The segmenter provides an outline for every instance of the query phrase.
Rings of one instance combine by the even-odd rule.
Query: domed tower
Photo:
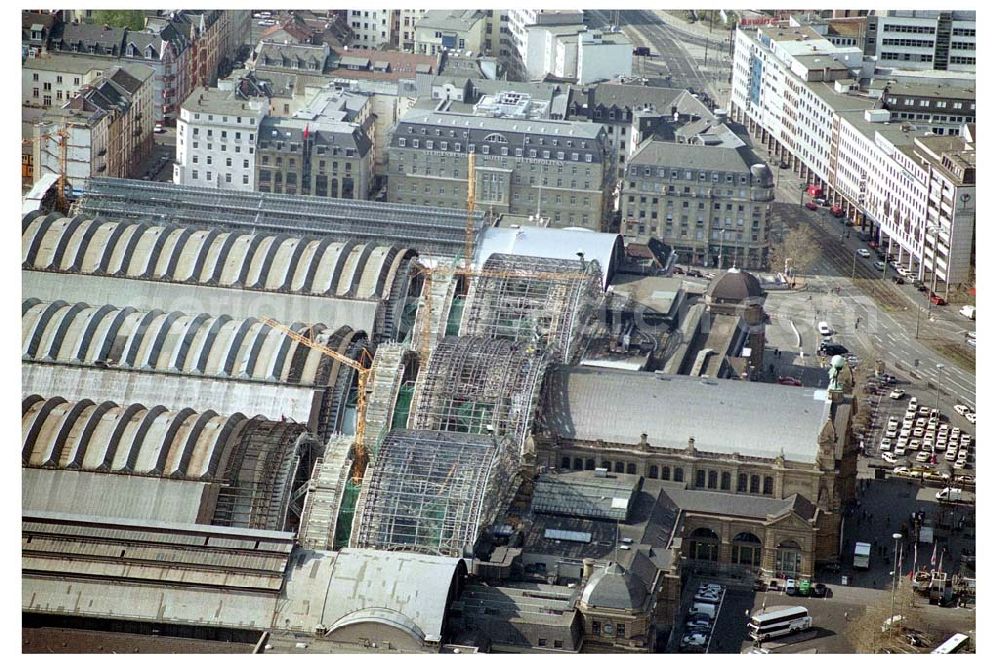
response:
[[[763,306],[766,295],[758,279],[750,273],[734,267],[716,277],[709,286],[706,293],[706,302],[709,313],[742,317],[741,326],[746,328],[748,335],[746,344],[751,350],[749,364],[760,371],[763,367],[763,352],[765,336],[765,315]]]
[[[597,643],[626,645],[630,643],[643,644],[649,637],[651,628],[650,615],[646,610],[649,605],[651,593],[639,576],[615,562],[592,574],[585,586],[579,601],[579,607],[587,627],[600,628],[599,635],[591,631],[588,639]]]

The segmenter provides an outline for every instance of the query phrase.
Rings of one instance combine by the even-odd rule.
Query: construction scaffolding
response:
[[[544,369],[544,357],[528,350],[526,344],[480,337],[446,337],[441,340],[431,355],[429,362],[419,373],[414,399],[416,407],[411,410],[409,428],[480,434],[486,434],[490,426],[497,435],[509,435],[519,448],[529,428],[537,397],[535,393]]]
[[[528,343],[532,348],[549,350],[556,361],[569,363],[577,353],[583,330],[596,310],[601,298],[601,270],[595,260],[582,267],[587,277],[580,278],[581,265],[574,261],[502,254],[493,254],[485,263],[482,272],[473,283],[465,303],[461,331],[462,335],[505,339]]]
[[[123,179],[89,178],[85,184],[83,197],[77,202],[75,212],[88,217],[98,216],[109,219],[220,226],[231,229],[250,229],[284,234],[333,236],[339,239],[376,240],[412,247],[425,255],[452,257],[464,252],[466,241],[467,211],[460,209],[447,209],[342,199],[213,189]],[[476,235],[486,224],[485,213],[474,214],[473,229]]]
[[[457,558],[470,555],[481,528],[494,520],[498,511],[508,499],[517,468],[516,456],[510,443],[491,436],[408,430],[388,432],[365,479],[357,505],[350,545],[358,548],[402,549]]]
[[[245,423],[235,445],[229,452],[221,478],[216,480],[223,484],[219,491],[212,523],[216,525],[281,531],[298,522],[301,515],[309,479],[318,451],[315,440],[303,425],[290,422],[276,422],[257,417]]]

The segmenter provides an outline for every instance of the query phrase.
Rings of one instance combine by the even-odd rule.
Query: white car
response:
[[[879,448],[880,451],[888,451],[892,450],[893,446],[892,441],[888,438],[882,438]]]
[[[928,451],[922,451],[917,454],[916,459],[917,462],[920,463],[929,462],[931,455]]]
[[[966,405],[962,404],[958,404],[953,407],[954,411],[958,413],[963,416],[967,415],[971,410]]]
[[[865,248],[859,248],[856,252],[858,256],[862,257],[863,258],[868,258],[872,255],[871,254],[869,250]]]
[[[875,269],[880,271],[885,269],[886,265],[883,261],[877,260],[873,262]]]
[[[957,450],[949,449],[945,455],[945,459],[950,462],[956,460],[957,456]]]
[[[965,417],[970,423],[975,424],[976,422],[976,416],[975,412],[971,412],[965,413]]]
[[[907,444],[905,440],[899,440],[895,446],[893,453],[896,456],[902,456],[906,454],[907,448]],[[896,462],[894,460],[886,462]],[[884,453],[883,456],[884,459]]]
[[[824,336],[828,336],[833,334],[833,331],[827,322],[821,320],[817,325],[817,329],[820,334]]]
[[[946,442],[938,441],[935,445],[935,450],[939,452],[944,451],[947,449],[947,444]]]
[[[886,452],[881,454],[882,460],[888,463],[893,464],[897,464],[898,460],[897,456],[892,453]],[[905,452],[905,446],[904,449]]]
[[[925,406],[921,406],[917,411],[920,417],[925,417],[923,418],[929,417],[930,412],[929,408]]]
[[[913,451],[920,449],[920,441],[915,438],[908,440],[907,449]],[[902,440],[905,441],[907,440]]]
[[[923,442],[920,448],[924,451],[931,453],[935,450],[933,444],[927,442]]]
[[[889,393],[889,397],[894,400],[898,400],[904,397],[905,393],[900,389],[895,389]]]
[[[958,458],[954,464],[954,469],[965,469],[967,465],[967,462],[965,458]]]

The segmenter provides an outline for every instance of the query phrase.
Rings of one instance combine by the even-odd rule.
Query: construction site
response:
[[[257,193],[239,193],[95,177],[82,185],[67,214],[38,206],[22,218],[22,429],[23,597],[24,622],[36,627],[107,631],[254,644],[256,650],[345,652],[519,651],[652,651],[677,604],[685,563],[684,525],[718,520],[794,522],[806,570],[834,542],[842,495],[826,489],[853,486],[853,449],[845,446],[850,400],[801,388],[720,381],[759,361],[763,299],[756,279],[734,268],[706,287],[670,277],[670,256],[657,268],[630,263],[620,236],[573,229],[552,229],[478,212],[472,177],[465,211]],[[478,598],[499,606],[491,625],[470,623]],[[610,617],[628,618],[610,637],[581,630]],[[706,489],[700,464],[725,465],[722,488],[715,470]],[[794,404],[796,419],[761,407]],[[763,563],[775,567],[777,548],[768,544]],[[702,320],[723,331],[715,339],[698,327]],[[782,438],[774,438],[775,419],[784,422]]]

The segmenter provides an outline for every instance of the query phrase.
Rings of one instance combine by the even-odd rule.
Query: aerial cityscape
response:
[[[314,9],[22,10],[22,575],[22,653],[431,654],[890,654],[976,652],[976,12],[920,9]]]

